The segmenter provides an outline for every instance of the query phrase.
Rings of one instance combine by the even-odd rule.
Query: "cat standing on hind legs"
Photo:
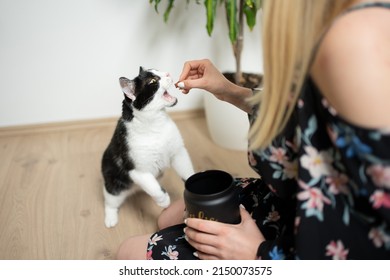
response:
[[[178,128],[166,112],[166,107],[172,107],[177,103],[177,99],[169,94],[168,89],[174,84],[168,73],[160,72],[156,70],[146,70],[140,67],[139,75],[132,80],[125,78],[120,78],[120,83],[124,96],[122,107],[122,115],[119,120],[111,140],[103,155],[102,162],[102,172],[104,180],[104,187],[103,191],[105,203],[105,223],[107,227],[114,227],[118,221],[118,209],[128,196],[132,194],[137,186],[144,190],[147,194],[151,196],[158,205],[165,208],[170,205],[170,198],[168,194],[160,185],[157,179],[167,167],[172,166],[178,174],[184,181],[194,173],[191,161]]]

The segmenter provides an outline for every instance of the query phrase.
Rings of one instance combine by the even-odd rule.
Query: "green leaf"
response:
[[[253,4],[253,0],[246,0],[244,4],[246,6],[253,7],[254,3]]]
[[[149,2],[151,5],[154,1],[154,7],[157,14],[158,12],[158,6],[161,1],[162,0],[150,0]]]
[[[167,7],[164,13],[164,21],[167,22],[169,18],[170,13],[173,7],[174,7],[173,3],[174,5],[174,0],[169,0],[168,6]],[[160,1],[162,0],[157,0]]]
[[[235,43],[237,39],[238,33],[238,28],[237,9],[237,5],[236,0],[226,0],[225,5],[226,12],[227,16],[229,31],[229,36],[231,43]]]
[[[261,2],[263,1],[259,0],[247,0],[245,1],[245,5],[246,5],[252,8],[253,7],[255,7],[257,10],[260,9],[261,5]]]
[[[206,20],[207,18],[206,24],[206,28],[209,36],[211,36],[213,30],[215,15],[216,17],[216,12],[217,0],[205,0],[204,3],[206,10]]]
[[[261,3],[261,1],[257,0],[246,0],[243,7],[244,13],[246,17],[246,22],[251,31],[256,24],[256,18],[257,12],[260,7]]]

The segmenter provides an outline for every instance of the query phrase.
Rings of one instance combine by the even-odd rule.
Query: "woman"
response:
[[[243,190],[242,222],[236,226],[197,219],[185,219],[185,225],[171,226],[181,222],[184,205],[181,199],[160,215],[159,224],[163,230],[153,235],[130,238],[121,245],[118,258],[145,258],[147,246],[147,258],[252,259],[390,259],[390,114],[388,109],[390,104],[390,0],[377,3],[352,0],[269,0],[264,2],[264,92],[252,95],[252,91],[229,83],[208,60],[186,62],[178,84],[186,94],[193,88],[203,88],[222,100],[231,103],[249,113],[251,121],[249,162],[263,180],[241,180],[238,184]]]

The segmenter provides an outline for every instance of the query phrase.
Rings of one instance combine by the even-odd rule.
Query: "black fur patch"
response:
[[[136,99],[133,103],[133,105],[136,109],[140,110],[146,106],[152,99],[159,87],[159,83],[160,77],[153,74],[153,73],[146,71],[141,70],[138,76],[133,80],[135,84]],[[152,79],[158,80],[157,81],[156,83],[149,84]]]
[[[122,118],[118,121],[116,129],[110,143],[104,153],[102,159],[102,172],[105,183],[106,190],[111,194],[118,195],[120,192],[129,188],[132,182],[129,176],[128,172],[134,168],[133,162],[129,159],[128,152],[128,148],[126,144],[127,130],[125,122]]]

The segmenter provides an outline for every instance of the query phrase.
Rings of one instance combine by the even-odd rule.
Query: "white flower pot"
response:
[[[249,122],[247,113],[228,103],[217,99],[216,97],[209,93],[204,93],[205,107],[205,111],[208,128],[212,139],[215,143],[225,148],[244,151],[248,149],[248,140]]]

